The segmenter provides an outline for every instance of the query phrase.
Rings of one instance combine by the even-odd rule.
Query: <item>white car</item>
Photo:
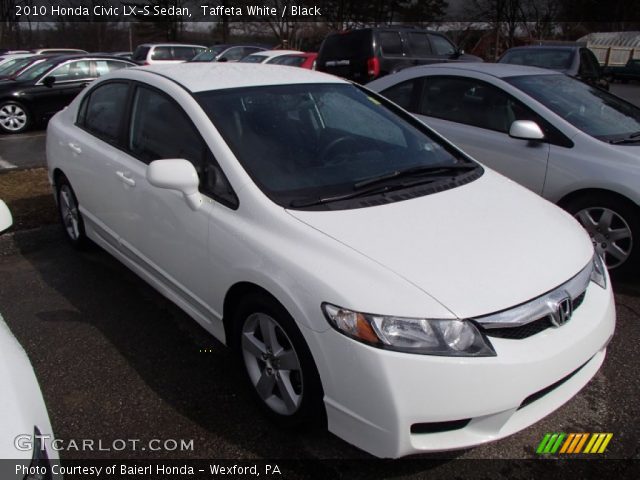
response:
[[[195,45],[175,43],[151,43],[138,45],[132,54],[131,59],[141,65],[164,64],[169,64],[182,63],[191,60],[197,55],[205,51],[207,47],[200,45]]]
[[[251,54],[239,60],[240,63],[270,63],[277,58],[282,56],[296,54],[301,54],[305,52],[294,50],[267,50]]]
[[[45,404],[34,372],[26,353],[13,335],[0,314],[0,383],[2,390],[0,397],[0,423],[2,430],[0,437],[0,459],[20,460],[26,465],[50,470],[52,463],[59,461],[58,452],[50,447],[50,441],[53,437],[52,429]],[[12,216],[4,202],[0,199],[0,233],[12,225]],[[32,478],[22,474],[14,478]],[[57,479],[63,478],[53,475]]]
[[[569,214],[471,159],[426,126],[381,97],[339,78],[318,72],[267,65],[192,63],[122,70],[97,81],[50,121],[47,133],[48,170],[67,237],[77,247],[92,239],[183,309],[215,337],[235,349],[258,402],[278,422],[289,425],[326,419],[330,432],[376,456],[395,457],[427,451],[465,448],[507,436],[541,419],[573,397],[599,370],[615,325],[614,301],[607,274],[585,231]]]
[[[623,274],[638,275],[640,263],[640,109],[607,92],[554,71],[518,65],[481,63],[459,63],[422,66],[408,69],[370,83],[367,87],[384,95],[419,118],[476,159],[564,208],[575,216],[590,234],[596,250],[603,258],[608,268]]]

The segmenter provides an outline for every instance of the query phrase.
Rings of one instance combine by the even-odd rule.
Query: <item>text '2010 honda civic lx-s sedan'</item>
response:
[[[184,310],[214,336],[234,348],[252,392],[266,413],[285,426],[325,421],[332,433],[376,456],[395,457],[421,452],[462,448],[501,438],[529,426],[569,400],[598,372],[614,329],[615,311],[608,275],[585,232],[569,214],[471,159],[419,121],[375,93],[330,75],[268,64],[193,64],[126,69],[99,80],[49,123],[47,138],[48,169],[65,231],[73,245],[82,246],[89,238],[108,251]]]

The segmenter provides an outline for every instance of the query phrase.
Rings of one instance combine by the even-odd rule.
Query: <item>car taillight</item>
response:
[[[370,77],[374,77],[374,78],[378,76],[380,72],[380,68],[379,59],[376,57],[372,57],[367,60],[367,72]]]

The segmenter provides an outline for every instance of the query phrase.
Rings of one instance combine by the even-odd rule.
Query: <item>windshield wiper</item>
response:
[[[458,171],[472,170],[478,167],[476,164],[469,164],[453,165],[438,165],[418,166],[386,173],[382,175],[363,180],[354,184],[354,189],[358,190],[367,186],[387,181],[393,179],[410,176],[425,175],[431,176],[445,174],[451,174],[451,172]]]
[[[626,138],[614,140],[609,140],[610,145],[611,144],[616,144],[635,143],[640,142],[640,131],[638,131],[627,136]]]
[[[295,208],[302,207],[306,207],[330,203],[336,201],[346,200],[363,196],[387,192],[392,188],[389,186],[382,186],[380,187],[376,187],[364,190],[359,190],[329,197],[307,200],[298,200],[298,199],[291,201],[289,205]]]

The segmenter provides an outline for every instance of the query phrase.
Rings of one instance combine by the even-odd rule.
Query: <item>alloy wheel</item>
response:
[[[632,230],[626,220],[620,215],[613,210],[603,207],[596,207],[583,208],[577,212],[575,216],[589,234],[593,243],[596,252],[602,256],[608,269],[614,269],[627,261],[632,252],[633,242]]]
[[[264,313],[253,313],[246,320],[242,329],[241,346],[245,365],[251,381],[258,394],[265,404],[275,412],[282,415],[293,415],[300,407],[303,397],[303,380],[301,363],[291,341],[284,330],[276,320]]]
[[[80,238],[81,233],[80,231],[78,207],[74,197],[69,186],[65,184],[60,187],[59,202],[59,206],[62,220],[66,231],[71,240],[76,241]]]
[[[18,105],[14,104],[4,104],[0,109],[0,124],[6,131],[16,132],[25,128],[28,119],[26,111]]]

